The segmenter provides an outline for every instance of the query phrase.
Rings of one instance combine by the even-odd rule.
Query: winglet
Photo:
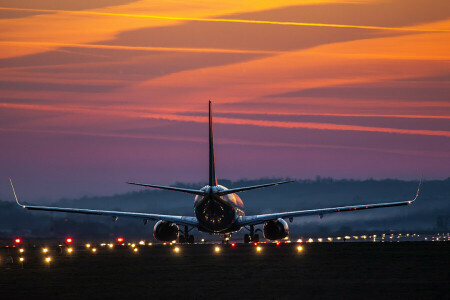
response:
[[[416,200],[418,198],[419,194],[422,181],[422,177],[419,182],[419,183],[416,195],[414,199],[410,201],[409,200],[409,204],[410,204]]]
[[[20,206],[24,208],[26,208],[26,206],[19,203],[14,187],[12,182],[11,178],[9,178],[10,182],[14,195],[16,203]]]

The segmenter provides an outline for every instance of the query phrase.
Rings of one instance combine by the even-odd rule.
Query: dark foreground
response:
[[[0,280],[0,299],[7,299],[56,299],[175,299],[253,298],[262,299],[444,299],[449,295],[450,277],[450,242],[407,242],[402,243],[338,243],[302,244],[304,250],[298,253],[297,244],[286,244],[279,246],[263,244],[261,252],[257,252],[255,246],[238,244],[235,248],[222,245],[219,254],[214,252],[214,245],[182,245],[178,254],[173,251],[175,246],[141,246],[136,254],[128,247],[116,246],[112,249],[96,246],[98,250],[96,254],[84,247],[76,248],[72,254],[59,254],[51,247],[48,254],[53,258],[49,265],[45,264],[41,248],[25,249],[23,270],[18,262],[18,248],[8,250],[15,260],[13,265],[5,264],[6,248],[1,249]]]

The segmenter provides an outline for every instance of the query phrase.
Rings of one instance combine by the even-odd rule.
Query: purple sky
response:
[[[128,180],[159,184],[172,184],[176,182],[205,182],[207,178],[207,102],[212,99],[215,119],[217,178],[233,179],[270,177],[313,178],[317,176],[360,179],[373,178],[428,179],[442,179],[450,176],[450,5],[448,1],[356,1],[352,3],[335,0],[318,2],[265,1],[258,7],[244,1],[176,2],[156,5],[154,1],[110,1],[77,1],[40,1],[39,5],[21,1],[3,1],[0,10],[0,45],[0,199],[12,199],[8,178],[13,177],[19,197],[24,200],[41,201],[88,195],[107,195],[140,189],[124,184]]]

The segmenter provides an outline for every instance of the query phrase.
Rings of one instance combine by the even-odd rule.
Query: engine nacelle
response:
[[[154,229],[154,233],[153,235],[155,239],[166,242],[170,242],[176,240],[178,237],[179,229],[177,225],[168,221],[160,220],[155,224]]]
[[[280,218],[276,220],[271,220],[265,223],[264,224],[263,229],[263,233],[265,238],[271,240],[277,240],[282,239],[288,236],[289,234],[289,230],[288,223],[284,220]]]

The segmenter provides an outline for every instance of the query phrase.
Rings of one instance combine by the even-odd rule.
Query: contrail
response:
[[[42,13],[62,13],[76,15],[87,15],[110,16],[137,18],[162,19],[163,20],[188,21],[207,22],[239,23],[254,24],[284,25],[289,26],[325,27],[338,28],[354,28],[358,29],[381,30],[397,31],[420,32],[450,32],[450,30],[442,29],[431,29],[417,28],[417,29],[402,27],[393,27],[373,26],[357,25],[335,24],[317,23],[295,22],[272,21],[258,20],[233,19],[215,18],[200,18],[184,17],[162,16],[155,15],[133,14],[111,13],[106,12],[84,11],[70,11],[62,10],[40,9],[16,8],[0,8],[0,10],[17,11],[44,12]]]
[[[271,121],[263,120],[256,120],[232,118],[216,117],[215,123],[238,125],[244,125],[279,128],[305,129],[322,130],[370,132],[395,134],[418,135],[431,136],[450,137],[450,131],[437,130],[405,129],[369,126],[351,125],[328,123],[304,122]],[[106,109],[99,110],[87,107],[77,107],[73,106],[67,107],[58,107],[49,105],[27,104],[0,103],[0,107],[19,109],[23,109],[43,111],[59,111],[98,114],[100,110],[102,114],[116,115],[131,118],[155,119],[182,122],[186,122],[203,123],[207,122],[206,117],[198,116],[191,116],[171,114],[145,113],[139,112],[104,110]]]
[[[57,42],[39,42],[17,41],[0,41],[0,45],[15,45],[38,46],[44,46],[67,47],[89,48],[94,49],[104,49],[127,50],[154,51],[179,52],[186,52],[209,53],[228,53],[251,54],[278,54],[284,52],[276,51],[252,50],[229,49],[211,48],[194,48],[172,47],[164,47],[142,46],[134,46],[114,45],[92,44],[61,43]]]

